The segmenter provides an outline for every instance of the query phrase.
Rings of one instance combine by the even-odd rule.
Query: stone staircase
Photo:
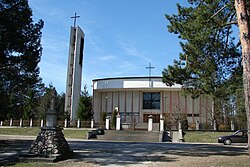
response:
[[[130,130],[122,130],[118,131],[114,130],[105,130],[104,135],[97,135],[97,140],[117,141],[121,141],[138,142],[156,142],[171,141],[170,136],[169,138],[165,131],[164,133],[162,132],[156,131],[154,132],[142,131],[134,130],[136,131]]]

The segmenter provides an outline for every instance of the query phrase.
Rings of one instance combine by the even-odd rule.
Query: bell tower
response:
[[[74,18],[74,27],[71,27],[70,36],[69,50],[68,61],[67,77],[66,86],[65,107],[65,112],[69,114],[70,114],[70,120],[75,122],[76,118],[76,112],[78,105],[80,97],[81,89],[82,71],[83,63],[84,37],[85,37],[84,33],[80,27],[75,25],[76,23],[76,18],[80,17],[81,16],[76,16],[76,12],[74,16],[70,18]]]

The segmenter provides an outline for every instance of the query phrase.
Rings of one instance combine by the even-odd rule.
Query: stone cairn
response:
[[[55,87],[51,92],[51,102],[49,110],[46,113],[46,125],[45,127],[41,127],[41,130],[37,137],[35,141],[34,140],[29,151],[30,153],[35,155],[47,158],[55,158],[56,160],[65,159],[72,155],[72,151],[71,151],[67,142],[65,138],[61,128],[57,126],[57,114],[55,110],[55,98],[57,93],[56,92]]]

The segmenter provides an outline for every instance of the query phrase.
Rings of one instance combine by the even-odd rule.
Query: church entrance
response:
[[[160,121],[160,114],[147,114],[143,114],[143,123],[148,123],[148,117],[151,115],[153,116],[153,123],[159,123]]]

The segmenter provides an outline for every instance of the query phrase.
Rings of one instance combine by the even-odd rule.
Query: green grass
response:
[[[34,128],[26,127],[28,128],[22,127],[24,128],[0,128],[0,134],[11,135],[22,135],[29,136],[33,136],[37,135],[40,131],[40,129],[35,127]]]
[[[89,130],[83,130],[81,129],[77,130],[65,129],[64,131],[63,129],[64,136],[67,138],[71,138],[82,139],[86,139],[86,135],[88,131]]]
[[[33,136],[37,136],[40,131],[40,128],[36,127],[31,127],[33,128],[27,127],[28,128],[22,127],[24,128],[0,128],[0,134],[9,135],[18,135]],[[89,131],[80,129],[79,130],[71,129],[65,129],[64,131],[63,129],[64,136],[67,138],[73,138],[82,139],[86,139],[86,133]]]
[[[186,135],[184,137],[185,142],[189,142],[202,143],[216,143],[218,142],[218,138],[219,136],[223,136],[228,135],[234,133],[232,132],[211,132],[195,131],[185,131]]]
[[[186,142],[213,143],[215,143],[219,142],[217,141],[219,136],[223,136],[225,135],[232,134],[232,132],[213,132],[193,131],[186,131],[186,136],[185,134],[184,138]],[[33,136],[37,136],[40,131],[41,130],[37,127],[32,127],[34,128],[26,127],[28,128],[23,127],[23,128],[18,127],[16,128],[0,128],[0,134],[13,135],[22,135]],[[79,129],[64,129],[63,132],[66,138],[86,139],[86,133],[88,132],[87,130]]]

